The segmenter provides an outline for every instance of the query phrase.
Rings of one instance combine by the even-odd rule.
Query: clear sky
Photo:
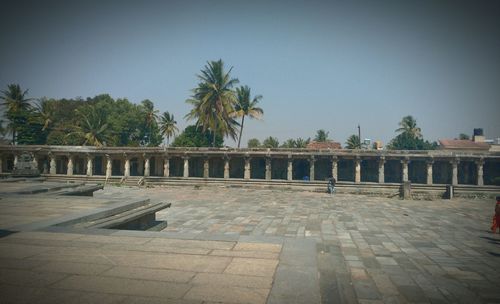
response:
[[[395,135],[394,131],[403,116],[410,114],[416,118],[425,139],[454,138],[460,133],[472,134],[472,128],[483,127],[487,138],[500,138],[500,1],[208,1],[21,1],[2,1],[0,17],[0,86],[3,91],[10,82],[29,89],[29,97],[89,97],[108,92],[113,98],[124,97],[137,103],[144,99],[151,99],[160,110],[174,113],[181,129],[188,124],[183,117],[189,110],[186,100],[197,83],[196,75],[208,61],[222,59],[228,67],[233,66],[232,75],[251,87],[253,94],[263,94],[261,105],[265,112],[263,121],[246,120],[242,143],[253,137],[261,139],[271,135],[282,141],[288,138],[313,137],[318,129],[329,130],[331,138],[344,144],[349,135],[357,133],[357,124],[361,125],[363,138],[379,139],[386,143]]]

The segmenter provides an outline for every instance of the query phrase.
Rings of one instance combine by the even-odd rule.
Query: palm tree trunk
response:
[[[215,141],[216,133],[217,125],[217,121],[215,121],[215,126],[213,132],[213,139],[212,146],[215,147]]]
[[[240,148],[240,144],[242,133],[244,122],[245,115],[242,116],[242,121],[240,129],[240,134],[238,140],[238,148]]]

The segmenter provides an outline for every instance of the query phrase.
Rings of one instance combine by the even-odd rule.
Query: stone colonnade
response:
[[[31,153],[41,172],[50,175],[65,175],[104,176],[108,178],[115,176],[173,177],[184,178],[215,178],[228,179],[232,178],[292,181],[323,181],[330,177],[334,177],[338,181],[357,183],[367,182],[382,183],[402,183],[408,181],[423,184],[472,184],[480,186],[484,185],[485,166],[487,162],[488,180],[499,178],[500,155],[492,153],[453,153],[442,151],[381,151],[357,151],[337,150],[325,151],[266,149],[249,150],[245,149],[202,149],[125,148],[107,148],[52,146],[0,146],[0,172],[11,170],[19,155],[24,152]]]

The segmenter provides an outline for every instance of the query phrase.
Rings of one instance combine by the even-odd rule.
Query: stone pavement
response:
[[[279,293],[284,286],[318,291],[321,303],[500,303],[500,234],[493,235],[488,231],[494,207],[494,201],[457,199],[453,200],[413,201],[356,195],[339,195],[331,196],[321,193],[221,188],[157,188],[147,189],[110,187],[97,196],[121,196],[128,197],[146,193],[152,198],[172,202],[172,208],[166,212],[160,212],[158,217],[169,222],[166,232],[170,234],[176,233],[201,238],[211,235],[226,235],[254,241],[281,240],[283,247],[279,264],[268,303],[314,303],[315,299],[301,297],[295,294],[293,299]],[[292,244],[291,240],[312,240],[316,256],[304,258],[308,252],[305,245]],[[281,262],[285,256],[287,263]],[[298,272],[295,267],[302,267]]]
[[[112,186],[96,193],[95,198],[64,198],[45,196],[0,196],[0,244],[0,303],[301,303],[500,303],[500,236],[488,232],[494,205],[493,201],[475,200],[404,201],[396,199],[320,193],[228,188],[195,188],[189,187],[144,189]],[[107,229],[79,229],[53,226],[61,219],[85,213],[94,208],[103,208],[118,201],[123,202],[143,197],[171,202],[172,208],[158,213],[158,220],[168,220],[169,225],[163,232],[131,231]]]

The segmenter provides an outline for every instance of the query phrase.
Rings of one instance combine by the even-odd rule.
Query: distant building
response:
[[[478,128],[474,130],[473,140],[448,139],[439,139],[439,149],[445,150],[474,151],[490,151],[490,144],[487,143],[485,137],[483,133],[483,129]]]
[[[325,149],[340,149],[342,148],[340,143],[338,142],[331,141],[319,142],[315,141],[311,141],[307,146],[306,148],[309,149],[318,149],[316,150]]]
[[[373,145],[373,149],[378,150],[383,150],[383,146],[382,141],[378,140],[376,141],[375,141]]]

